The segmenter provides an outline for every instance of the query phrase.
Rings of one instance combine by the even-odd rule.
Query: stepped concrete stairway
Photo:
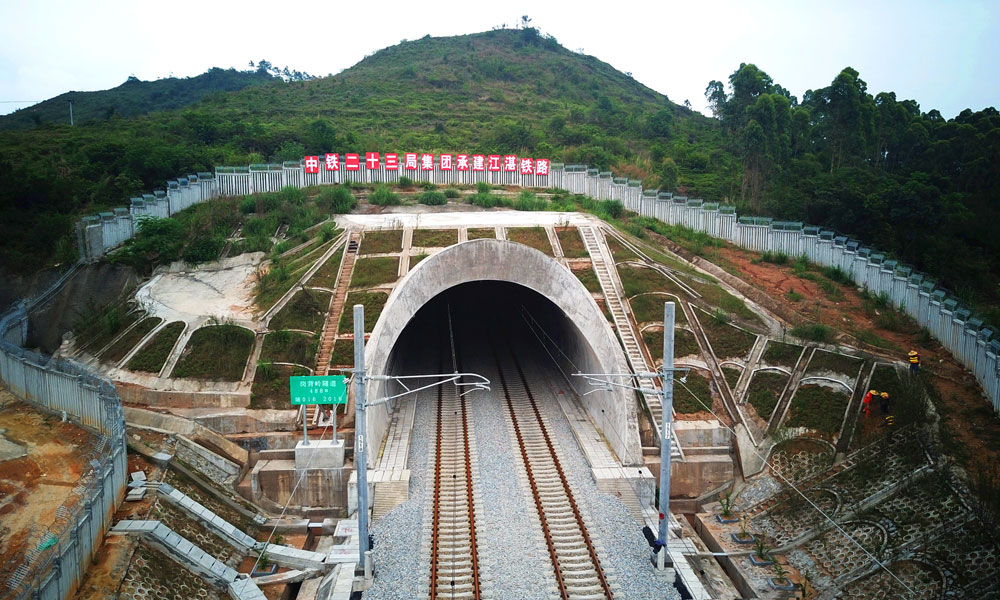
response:
[[[593,268],[601,286],[606,305],[612,316],[624,348],[630,367],[634,373],[650,372],[652,369],[646,360],[631,322],[628,317],[622,296],[612,273],[614,263],[601,231],[593,226],[580,226],[578,229],[591,258]],[[648,380],[639,380],[642,397],[658,438],[662,422],[662,405],[660,393]],[[672,444],[671,457],[683,459],[683,453],[679,445],[676,442]],[[676,441],[676,435],[672,430],[670,437]]]
[[[360,233],[352,231],[349,235],[339,270],[335,292],[322,330],[319,350],[317,354],[317,366],[315,372],[316,376],[326,376],[329,372],[329,364],[339,328],[339,324],[346,300],[354,266],[357,260],[360,238]],[[318,422],[320,415],[319,405],[306,405],[306,422],[315,426]]]

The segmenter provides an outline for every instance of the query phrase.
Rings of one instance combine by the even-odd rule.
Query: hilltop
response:
[[[160,110],[172,110],[192,105],[211,93],[236,91],[251,86],[269,82],[274,78],[265,71],[238,71],[231,69],[212,68],[203,74],[188,78],[167,78],[154,81],[143,81],[133,76],[117,87],[107,90],[88,92],[70,91],[8,115],[0,116],[0,130],[15,130],[32,128],[50,124],[69,124],[69,102],[73,103],[74,122],[79,125],[119,117],[127,118]]]

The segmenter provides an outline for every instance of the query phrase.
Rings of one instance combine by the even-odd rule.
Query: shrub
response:
[[[765,251],[761,257],[763,261],[768,262],[774,264],[782,265],[788,263],[788,255],[780,252],[775,252]]]
[[[331,187],[324,187],[321,191],[317,199],[317,204],[330,212],[334,214],[344,214],[349,212],[357,206],[357,200],[351,192],[349,188],[345,186],[338,185]]]
[[[619,200],[605,200],[600,202],[600,211],[613,219],[620,218],[624,213],[624,206]]]
[[[205,262],[217,259],[225,245],[225,237],[221,235],[203,235],[191,241],[184,250],[183,259],[189,263],[196,263]]]
[[[822,272],[824,276],[833,281],[840,284],[849,284],[853,283],[848,274],[839,266],[832,267],[825,267]]]
[[[320,239],[324,242],[328,241],[334,237],[336,231],[336,227],[331,223],[323,226],[320,231]]]
[[[546,200],[538,198],[535,194],[527,190],[523,190],[513,204],[513,208],[520,211],[531,211],[544,210],[548,208],[548,203]]]
[[[489,184],[485,182],[478,182],[476,185],[477,194],[489,194],[491,189]]]
[[[800,325],[793,328],[790,332],[793,336],[818,342],[827,342],[832,336],[832,331],[830,327],[820,324],[810,324],[808,325]]]
[[[454,199],[460,197],[460,193],[457,189],[449,188],[444,191],[445,198]]]
[[[399,205],[401,202],[399,195],[392,192],[388,186],[384,185],[379,185],[369,197],[369,203],[381,206]]]
[[[437,191],[429,190],[420,194],[417,201],[421,204],[433,206],[443,205],[447,203],[447,199],[445,194]]]
[[[425,190],[432,190],[436,189],[437,186],[432,182],[428,181],[421,183],[421,187]]]
[[[402,189],[407,189],[413,187],[413,180],[406,176],[402,176],[398,179],[397,186]]]

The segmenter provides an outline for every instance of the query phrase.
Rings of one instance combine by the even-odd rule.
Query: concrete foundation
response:
[[[326,469],[343,467],[344,461],[344,451],[345,447],[344,440],[340,439],[335,442],[331,440],[312,440],[307,444],[302,441],[298,442],[294,451],[296,469]]]
[[[716,420],[709,421],[675,421],[675,431],[685,453],[684,461],[671,461],[670,498],[697,498],[733,480],[734,468],[732,453],[732,434]],[[646,456],[646,465],[655,476],[659,486],[659,456]]]
[[[308,512],[313,508],[320,508],[327,512],[341,513],[347,509],[347,485],[354,467],[350,465],[334,468],[311,468],[306,470],[296,469],[296,460],[260,460],[254,467],[250,475],[251,490],[254,500],[265,506],[271,505],[279,508],[288,503],[290,512],[297,514]],[[299,475],[304,473],[302,481],[298,483]]]

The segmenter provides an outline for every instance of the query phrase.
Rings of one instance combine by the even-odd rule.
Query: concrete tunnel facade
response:
[[[570,270],[542,252],[528,246],[505,240],[479,239],[453,245],[421,261],[403,278],[390,295],[366,346],[366,369],[368,374],[393,374],[394,349],[404,330],[421,308],[439,294],[462,284],[487,281],[505,282],[521,286],[537,293],[557,307],[565,318],[554,337],[573,364],[583,372],[606,373],[628,373],[626,358],[613,330],[591,294]],[[615,387],[612,391],[594,391],[583,398],[583,405],[618,457],[623,465],[642,465],[642,457],[638,429],[637,405],[633,391]],[[367,439],[371,448],[378,448],[389,426],[391,406],[387,403],[371,407],[367,414]],[[371,381],[367,391],[369,402],[397,392],[397,388],[389,382]],[[583,379],[570,377],[570,385],[580,394],[593,389]],[[369,468],[373,468],[377,460],[376,451],[368,454]]]

